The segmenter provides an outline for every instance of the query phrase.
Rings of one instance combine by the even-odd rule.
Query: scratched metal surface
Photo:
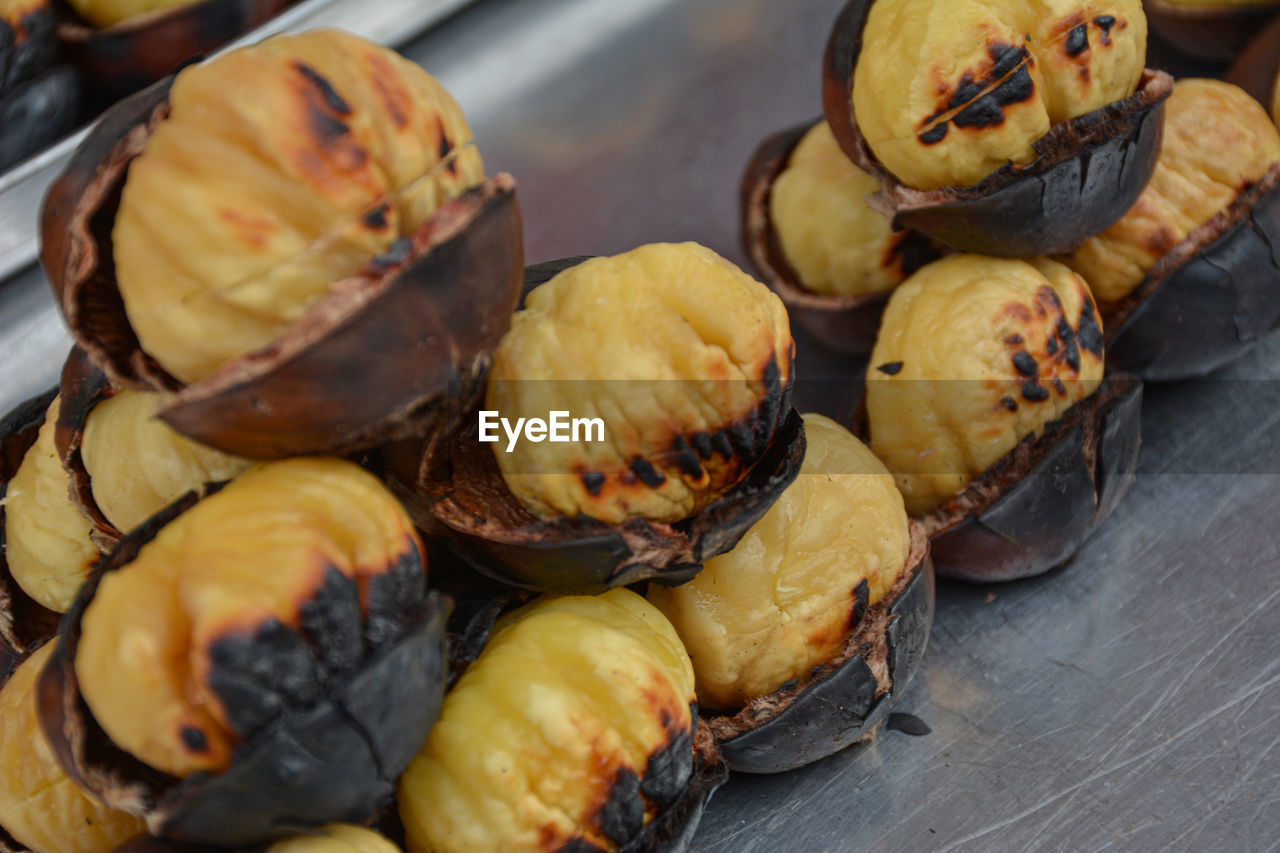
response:
[[[924,668],[899,705],[933,727],[926,737],[884,731],[874,745],[853,749],[800,771],[776,777],[735,777],[713,800],[694,843],[701,851],[848,850],[1271,850],[1280,847],[1280,432],[1280,341],[1273,339],[1244,360],[1203,382],[1147,390],[1141,475],[1117,513],[1068,568],[1039,579],[987,589],[944,583]],[[443,79],[470,115],[489,165],[518,175],[531,262],[571,254],[616,252],[654,240],[698,240],[742,263],[736,237],[735,182],[757,139],[818,113],[818,56],[839,0],[491,0],[468,10],[405,51]],[[0,402],[6,407],[52,382],[67,343],[37,274],[0,291]],[[851,400],[859,365],[827,358],[802,339],[798,362],[805,404],[833,411]]]

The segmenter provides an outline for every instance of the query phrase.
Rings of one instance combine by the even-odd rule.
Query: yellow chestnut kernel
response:
[[[151,13],[191,4],[197,0],[68,0],[69,5],[82,17],[97,28],[111,27],[130,19]]]
[[[1280,159],[1280,134],[1261,106],[1242,89],[1224,82],[1206,79],[1179,79],[1165,107],[1163,146],[1153,176],[1134,206],[1106,231],[1087,240],[1082,247],[1062,260],[1086,279],[1100,304],[1106,309],[1133,291],[1162,256],[1229,205],[1240,192],[1261,179]]]
[[[793,151],[787,166],[772,185],[769,204],[771,220],[785,256],[809,291],[832,295],[876,293],[890,289],[905,277],[902,268],[902,242],[907,232],[894,232],[886,217],[868,207],[865,200],[881,188],[877,179],[857,168],[839,148],[827,123],[822,121],[808,131]]]
[[[858,585],[867,581],[870,604],[883,599],[905,567],[910,547],[908,521],[901,496],[887,467],[860,441],[840,425],[818,414],[804,415],[807,449],[800,475],[732,551],[710,559],[692,582],[676,587],[649,586],[648,599],[671,620],[687,648],[694,667],[700,704],[730,710],[772,691],[838,655],[848,638]]]
[[[783,389],[789,384],[792,342],[786,310],[774,293],[713,252],[693,243],[648,245],[614,257],[591,259],[568,269],[532,292],[494,354],[484,406],[513,423],[519,418],[547,418],[550,411],[566,411],[575,419],[601,419],[605,441],[520,442],[508,453],[504,442],[492,445],[500,470],[511,492],[540,517],[585,514],[611,524],[636,516],[662,521],[685,519],[739,481],[749,469],[739,445],[730,447],[729,427],[746,425],[749,437],[756,420],[776,417]]]
[[[48,609],[63,613],[69,607],[99,553],[90,538],[92,525],[71,499],[69,475],[62,465],[55,446],[54,432],[61,401],[55,398],[48,410],[35,442],[25,455],[5,494],[5,552],[10,572],[17,583],[28,596]]]
[[[687,752],[689,760],[654,762],[653,767],[690,766],[694,677],[689,661],[672,626],[646,600],[629,590],[616,589],[597,597],[543,597],[500,623],[481,654],[446,697],[439,721],[399,782],[398,801],[410,853],[515,850],[557,850],[576,841],[616,851],[627,839],[609,839],[606,815],[616,791],[643,811],[643,824],[653,820],[658,808],[648,795],[625,786],[628,779],[645,782],[651,758],[671,748]]]
[[[388,839],[373,830],[348,824],[329,824],[311,833],[295,836],[272,844],[264,853],[400,853],[399,848]]]
[[[111,809],[81,789],[63,772],[41,732],[36,694],[36,679],[57,644],[51,641],[20,664],[0,691],[0,827],[31,853],[108,853],[129,838],[146,831],[142,819]]]
[[[123,390],[94,407],[86,420],[81,448],[82,460],[91,482],[94,501],[113,526],[122,531],[129,531],[189,490],[199,490],[204,484],[226,481],[247,469],[252,462],[204,446],[175,432],[154,416],[160,401],[159,394]]]
[[[332,288],[415,229],[442,203],[483,180],[483,166],[459,106],[432,76],[392,51],[338,31],[319,31],[293,36],[279,36],[182,71],[175,80],[169,99],[169,112],[130,167],[112,235],[118,281],[128,317],[144,349],[180,381],[198,381],[232,358],[266,347]],[[252,90],[253,98],[234,96]]]
[[[887,306],[868,368],[866,402],[872,448],[896,477],[910,514],[923,515],[948,500],[1028,436],[1040,434],[1045,425],[1096,389],[1103,375],[1103,340],[1100,318],[1085,282],[1065,266],[1042,258],[1026,261],[957,254],[924,267],[894,291]]]

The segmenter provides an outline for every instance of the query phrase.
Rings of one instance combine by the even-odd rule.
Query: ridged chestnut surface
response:
[[[855,164],[882,180],[884,188],[870,203],[891,218],[895,228],[912,228],[963,251],[1002,257],[1025,257],[1066,251],[1116,221],[1134,202],[1154,170],[1162,136],[1162,103],[1172,91],[1173,80],[1166,72],[1147,70],[1134,95],[1054,126],[1033,145],[1037,158],[1023,166],[1005,165],[973,186],[920,190],[903,185],[876,159],[863,136],[852,107],[853,72],[863,45],[863,31],[873,0],[851,0],[840,13],[830,35],[823,64],[823,109],[840,145]]]
[[[459,387],[473,392],[518,300],[522,266],[520,218],[511,177],[502,173],[439,207],[418,229],[356,275],[339,282],[268,347],[231,360],[205,379],[183,386],[142,350],[126,315],[114,275],[111,232],[126,171],[166,112],[169,79],[123,101],[107,113],[77,150],[47,196],[42,217],[42,261],[74,338],[115,384],[174,393],[157,414],[175,430],[219,450],[251,458],[274,458],[315,452],[347,452],[418,432],[447,412],[467,409],[456,397]]]
[[[773,184],[785,168],[798,142],[814,124],[808,123],[781,131],[765,139],[756,150],[742,177],[740,188],[740,235],[745,251],[763,281],[776,292],[787,306],[789,316],[802,325],[826,347],[840,352],[866,353],[872,346],[889,292],[846,295],[819,294],[805,288],[798,274],[785,255],[770,217],[770,198]],[[899,232],[891,261],[904,277],[941,255],[946,249],[915,231]]]

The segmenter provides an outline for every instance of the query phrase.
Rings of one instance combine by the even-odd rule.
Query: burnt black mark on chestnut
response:
[[[1067,55],[1074,58],[1085,52],[1089,47],[1088,32],[1088,28],[1087,24],[1081,24],[1071,29],[1064,44],[1064,48]]]
[[[677,435],[672,444],[671,461],[682,473],[694,480],[700,480],[705,473],[697,454],[690,446],[683,435]]]
[[[315,703],[321,695],[320,666],[299,632],[275,619],[269,619],[251,633],[232,632],[213,642],[209,649],[211,665],[207,683],[223,703],[231,730],[242,739],[248,738],[288,708],[305,708]]]
[[[1008,411],[1013,412],[1018,412],[1018,404],[1012,397],[1006,396],[1001,398],[999,404]]]
[[[853,604],[850,611],[850,616],[848,627],[849,632],[854,631],[862,622],[869,606],[869,582],[864,578],[853,588],[852,593]],[[821,670],[823,665],[819,665],[816,669]]]
[[[697,453],[701,459],[708,459],[712,456],[714,451],[712,438],[706,431],[698,431],[693,433],[689,436],[689,440]]]
[[[192,752],[202,753],[207,751],[208,747],[206,736],[202,730],[193,726],[183,726],[180,731],[180,736],[185,747]]]
[[[416,544],[406,536],[405,550],[388,570],[372,576],[366,582],[366,610],[363,629],[365,648],[378,649],[401,637],[420,621],[426,601],[426,580],[423,560]]]
[[[352,114],[352,108],[338,93],[327,79],[312,67],[302,61],[294,61],[294,66],[319,92],[327,107],[336,114],[343,116],[348,116]]]
[[[1102,15],[1093,18],[1093,23],[1098,26],[1101,32],[1101,40],[1104,45],[1111,45],[1110,31],[1116,24],[1116,17],[1109,15]]]
[[[1021,389],[1021,394],[1028,402],[1035,403],[1042,402],[1049,398],[1049,391],[1036,381],[1027,381],[1022,384]]]
[[[1013,355],[1012,360],[1014,366],[1018,373],[1025,377],[1035,377],[1038,373],[1038,366],[1035,359],[1027,351],[1019,351]]]
[[[312,131],[320,142],[324,145],[332,145],[350,132],[349,126],[343,122],[322,111],[311,109],[309,115]]]
[[[644,825],[644,802],[641,796],[639,776],[631,768],[623,766],[619,768],[613,781],[609,798],[603,805],[595,817],[595,826],[600,832],[619,846],[623,846],[637,834]]]
[[[1085,296],[1077,335],[1077,339],[1080,347],[1098,357],[1102,357],[1104,348],[1104,336],[1095,314],[1094,304],[1089,298]]]
[[[1018,345],[1023,343],[1024,339],[1022,335],[1017,333],[1007,335],[1004,339],[1004,343],[1011,345]]]
[[[949,124],[945,122],[940,122],[930,129],[919,134],[918,137],[919,141],[926,145],[932,145],[942,141],[947,136],[949,128]]]
[[[651,755],[645,769],[640,789],[649,802],[661,809],[676,800],[688,784],[693,768],[693,733],[697,718],[696,704],[691,703],[691,726],[686,729],[677,729],[673,722],[668,725],[669,739],[667,743]]]
[[[384,270],[398,266],[408,260],[413,248],[412,243],[408,237],[400,237],[390,243],[386,252],[372,259],[371,264],[375,269]]]
[[[1066,396],[1067,391],[1061,379],[1055,376],[1052,380],[1051,383],[1055,391],[1062,396]]]
[[[901,372],[905,364],[902,360],[879,365],[876,369],[883,374],[891,376],[896,375]]]
[[[644,485],[654,489],[661,487],[666,481],[666,476],[655,468],[652,463],[643,457],[636,455],[629,461],[629,468],[639,479]]]
[[[900,712],[892,712],[885,723],[887,729],[897,731],[910,736],[924,736],[933,732],[930,726],[918,717],[912,714]]]
[[[935,144],[945,138],[947,121],[954,123],[957,127],[982,129],[1002,125],[1005,119],[1005,107],[1030,99],[1036,90],[1029,72],[1029,51],[1024,48],[996,41],[986,48],[993,64],[990,70],[976,78],[971,71],[965,71],[954,93],[945,105],[924,120],[918,139],[926,145]]]
[[[385,229],[388,225],[388,221],[386,215],[388,211],[388,206],[384,204],[365,213],[362,219],[365,225],[371,229],[380,230]]]
[[[579,477],[588,493],[593,496],[598,496],[602,490],[606,479],[604,473],[589,471],[583,471],[579,473]]]
[[[1057,354],[1059,347],[1058,341],[1056,337],[1051,335],[1047,338],[1046,345],[1046,351],[1049,356],[1053,356]]]
[[[316,651],[325,679],[332,679],[354,670],[362,656],[362,641],[361,612],[358,586],[334,566],[327,566],[324,582],[312,597],[299,607],[300,626]]]

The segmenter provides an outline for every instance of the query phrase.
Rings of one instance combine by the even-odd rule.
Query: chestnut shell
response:
[[[18,585],[10,573],[4,548],[5,507],[0,501],[0,674],[4,674],[14,662],[15,656],[27,652],[57,631],[60,615],[44,607],[29,597]],[[56,387],[20,404],[0,421],[0,497],[2,497],[9,481],[16,473],[26,453],[34,443],[48,407],[58,392]]]
[[[81,81],[74,69],[64,64],[51,68],[0,96],[0,170],[7,169],[39,151],[74,128],[78,122],[81,91]]]
[[[906,688],[922,659],[934,618],[935,582],[928,539],[921,524],[911,521],[911,547],[906,568],[887,597],[868,608],[866,580],[858,588],[863,614],[838,657],[814,669],[802,685],[789,684],[748,704],[745,708],[731,716],[709,715],[711,727],[731,770],[753,773],[775,773],[795,769],[830,755],[870,736]],[[887,673],[887,687],[881,692],[872,667]]]
[[[962,251],[999,257],[1024,257],[1067,252],[1118,220],[1134,203],[1154,172],[1163,136],[1163,102],[1172,93],[1173,77],[1162,71],[1147,69],[1134,95],[1056,126],[1033,144],[1038,159],[1021,167],[1007,164],[972,187],[923,191],[904,186],[875,158],[862,135],[852,108],[852,77],[862,45],[862,32],[873,0],[849,0],[835,21],[823,61],[823,109],[839,144],[853,162],[882,181],[883,189],[869,203],[890,217],[896,229],[912,228]]]
[[[522,270],[521,221],[511,176],[502,173],[441,206],[409,237],[396,242],[388,254],[372,259],[361,273],[338,283],[266,348],[229,360],[207,378],[184,387],[143,351],[129,323],[115,279],[110,234],[127,168],[166,111],[172,77],[117,104],[89,133],[47,195],[43,211],[41,259],[73,337],[114,384],[174,393],[157,415],[177,431],[211,447],[247,458],[277,458],[314,453],[346,453],[433,428],[453,413],[467,411],[494,348],[506,330],[518,299]]]
[[[56,35],[56,15],[51,0],[45,0],[38,4],[33,3],[18,20],[8,20],[0,15],[0,99],[13,89],[54,64],[58,54],[58,43]],[[12,132],[6,124],[6,135]]]
[[[70,478],[71,496],[77,506],[93,525],[92,538],[101,551],[109,551],[124,534],[108,520],[94,498],[91,479],[81,456],[81,448],[85,426],[93,408],[116,393],[104,373],[91,362],[81,348],[74,345],[61,371],[59,416],[55,424],[55,446],[61,461]]]
[[[1211,0],[1205,0],[1205,6],[1199,7],[1182,6],[1157,0],[1142,0],[1150,28],[1165,42],[1183,54],[1203,60],[1225,63],[1231,61],[1258,31],[1280,12],[1280,6],[1245,7],[1224,5],[1214,7]]]
[[[1239,193],[1230,205],[1167,252],[1132,293],[1104,317],[1107,341],[1106,358],[1109,366],[1149,381],[1172,381],[1200,376],[1238,358],[1280,326],[1280,164],[1275,164],[1259,182]]]
[[[336,821],[360,822],[373,816],[393,796],[396,779],[425,739],[440,709],[446,672],[445,625],[452,604],[447,597],[428,591],[420,622],[342,682],[326,688],[326,700],[306,710],[286,710],[235,749],[230,767],[217,775],[195,774],[180,780],[151,768],[112,744],[79,693],[75,664],[84,613],[105,574],[126,566],[161,529],[197,501],[192,492],[127,534],[89,577],[62,621],[59,646],[40,675],[37,689],[42,729],[60,765],[74,781],[113,807],[145,816],[150,831],[176,841],[246,847],[298,829]]]
[[[1277,16],[1256,36],[1240,54],[1226,75],[1226,81],[1242,88],[1260,102],[1266,110],[1270,112],[1277,75],[1280,71],[1280,16]],[[1273,14],[1280,11],[1279,6],[1272,10]]]
[[[69,59],[80,69],[104,103],[137,91],[165,77],[191,58],[204,55],[265,22],[291,4],[295,0],[202,0],[194,3],[138,16],[107,28],[98,29],[74,15],[58,25],[57,34]]]
[[[824,295],[807,290],[786,257],[771,220],[769,206],[773,184],[788,164],[791,154],[803,136],[816,122],[810,122],[780,132],[765,139],[756,150],[743,175],[740,187],[740,234],[744,249],[761,278],[784,302],[791,318],[799,322],[824,346],[835,351],[859,354],[868,353],[873,347],[884,308],[892,291],[852,295]],[[915,232],[903,232],[900,248],[903,274],[908,275],[947,252],[946,248]]]

